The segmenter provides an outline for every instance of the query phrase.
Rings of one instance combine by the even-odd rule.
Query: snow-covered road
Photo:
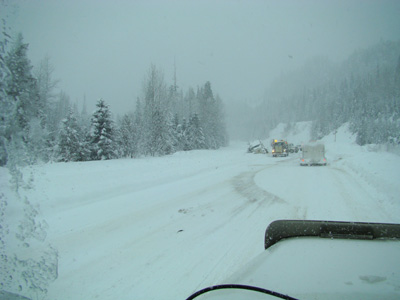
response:
[[[25,192],[32,202],[40,203],[41,216],[49,225],[47,240],[59,251],[58,279],[49,286],[48,299],[183,299],[196,290],[209,285],[221,283],[263,251],[264,232],[269,223],[277,219],[312,219],[390,222],[400,222],[399,177],[400,158],[392,154],[367,153],[353,145],[352,151],[337,146],[327,147],[328,167],[300,167],[297,153],[286,158],[274,158],[268,155],[245,154],[246,143],[239,143],[220,150],[183,152],[166,157],[78,163],[60,163],[37,166],[30,170],[34,175],[34,188]],[[383,169],[374,166],[384,164]]]
[[[383,205],[375,198],[377,194],[371,186],[338,163],[333,162],[326,167],[300,167],[297,154],[284,158],[273,158],[269,156],[243,153],[244,144],[215,151],[198,151],[187,153],[178,153],[170,157],[83,163],[46,165],[42,175],[34,179],[38,187],[42,187],[46,200],[41,203],[43,215],[50,227],[48,240],[59,250],[59,277],[49,288],[48,299],[183,299],[196,289],[221,282],[263,251],[263,236],[267,225],[274,220],[287,218],[393,222],[399,221],[397,214]]]
[[[68,188],[78,192],[67,204],[53,205],[51,200],[48,207],[42,206],[51,229],[51,241],[60,252],[59,279],[50,287],[49,298],[64,299],[78,298],[91,299],[109,299],[118,295],[119,299],[182,299],[196,288],[217,282],[239,268],[263,249],[262,237],[269,218],[264,219],[265,209],[274,205],[275,199],[268,199],[269,195],[254,184],[254,175],[265,167],[267,156],[259,157],[245,154],[237,148],[232,151],[222,151],[190,153],[182,153],[170,158],[159,158],[120,162],[127,168],[120,172],[120,180],[115,173],[109,180],[120,182],[118,189],[99,179],[95,180],[98,192],[94,193],[85,185],[85,181],[76,181]],[[54,194],[48,199],[55,199],[67,187],[58,179],[56,183],[52,183]],[[47,170],[46,180],[51,181],[51,170]],[[135,187],[137,181],[144,183]],[[73,175],[65,173],[67,178]],[[92,170],[84,168],[83,172]],[[109,162],[110,166],[116,163]],[[86,198],[88,192],[91,196]]]

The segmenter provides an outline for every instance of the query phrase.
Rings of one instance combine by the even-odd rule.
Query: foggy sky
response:
[[[65,91],[73,101],[82,101],[85,94],[89,112],[94,109],[94,104],[100,97],[110,104],[112,113],[123,113],[133,109],[137,97],[141,97],[144,78],[152,64],[163,70],[166,82],[172,85],[175,59],[178,86],[186,91],[189,86],[196,87],[210,81],[213,89],[227,104],[231,101],[259,101],[273,78],[303,65],[306,60],[314,56],[327,56],[333,61],[341,61],[357,49],[367,47],[382,40],[400,40],[400,1],[363,1],[216,1],[139,1],[73,0],[23,1],[11,1],[19,7],[15,11],[11,5],[1,11],[15,12],[8,21],[14,32],[22,32],[25,42],[29,43],[29,57],[35,67],[47,54],[55,69],[53,79],[60,79],[59,88]]]

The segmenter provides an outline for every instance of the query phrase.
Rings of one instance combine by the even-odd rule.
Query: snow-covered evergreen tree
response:
[[[197,93],[199,116],[203,130],[204,134],[206,147],[210,149],[216,149],[222,146],[226,146],[228,138],[227,137],[225,126],[222,101],[219,96],[214,97],[210,82],[206,82],[204,86]]]
[[[53,141],[57,141],[58,134],[61,128],[62,121],[69,115],[71,104],[69,96],[63,91],[60,91],[55,97],[55,101],[50,103],[49,104],[49,111],[47,117],[47,128],[49,132],[49,138]]]
[[[147,136],[146,143],[146,152],[152,156],[160,156],[170,154],[174,152],[173,143],[170,136],[169,126],[164,116],[160,110],[155,110],[151,117],[151,123],[149,124],[148,131],[149,135]]]
[[[185,132],[185,136],[187,144],[187,150],[201,149],[205,149],[206,147],[205,136],[204,136],[202,127],[201,127],[199,118],[197,114],[194,114],[190,119],[188,125],[188,126]]]
[[[187,122],[186,118],[183,118],[181,123],[178,125],[177,130],[177,134],[179,145],[179,149],[186,151],[192,150],[190,148],[190,146],[187,137],[188,122]]]
[[[135,144],[135,136],[134,119],[132,114],[125,114],[122,118],[119,125],[117,143],[118,147],[118,151],[122,157],[134,157],[136,145]]]
[[[74,113],[71,108],[69,115],[62,122],[62,127],[60,131],[58,145],[58,159],[65,162],[72,161],[84,161],[88,159],[90,154],[87,148],[83,134],[78,124],[77,119]]]
[[[173,147],[175,151],[179,151],[183,150],[183,145],[181,141],[182,140],[182,136],[183,134],[181,125],[179,120],[179,116],[178,113],[175,113],[175,114],[171,121],[170,122],[169,127],[170,125],[170,130],[173,141]]]
[[[26,152],[20,157],[28,163],[33,163],[38,159],[42,160],[47,158],[47,144],[33,141],[32,138],[37,137],[37,133],[41,131],[41,136],[46,133],[45,126],[45,104],[39,96],[39,92],[36,79],[32,76],[32,67],[30,61],[27,56],[28,44],[24,43],[22,34],[19,34],[13,44],[5,59],[5,63],[9,71],[9,75],[5,78],[6,84],[6,92],[9,103],[11,102],[10,121],[7,125],[8,129],[5,139],[9,142],[13,139],[21,139],[24,143],[12,142],[13,145],[18,144],[22,145],[20,150]],[[41,128],[36,128],[39,123]]]
[[[92,123],[91,134],[91,140],[90,144],[91,150],[91,158],[94,160],[103,160],[115,158],[116,156],[114,138],[115,140],[113,122],[111,118],[111,113],[108,106],[102,98],[96,104],[97,109],[93,114],[91,122]]]
[[[6,57],[5,61],[11,75],[7,77],[7,95],[16,103],[16,107],[14,114],[18,127],[26,132],[29,130],[29,122],[33,117],[41,118],[43,113],[43,103],[40,102],[39,94],[35,79],[32,74],[32,67],[27,55],[28,44],[24,43],[23,40],[22,34],[19,34],[16,39],[13,46]]]

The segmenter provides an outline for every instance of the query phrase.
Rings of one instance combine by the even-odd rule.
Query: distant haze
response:
[[[13,1],[1,10],[2,16],[8,13],[8,22],[13,32],[22,32],[25,42],[30,44],[28,53],[33,65],[37,65],[47,54],[54,67],[54,79],[60,79],[59,87],[69,95],[72,101],[81,104],[85,94],[89,110],[94,109],[94,103],[100,98],[105,98],[114,113],[123,113],[134,108],[136,98],[141,97],[143,80],[152,63],[163,70],[166,82],[172,85],[175,61],[178,86],[185,91],[189,86],[196,87],[210,81],[213,89],[227,105],[232,101],[259,101],[273,79],[281,74],[302,66],[307,59],[316,56],[325,56],[334,61],[341,61],[357,49],[369,46],[381,40],[400,40],[400,1],[347,1],[133,1],[79,0],[49,1]]]

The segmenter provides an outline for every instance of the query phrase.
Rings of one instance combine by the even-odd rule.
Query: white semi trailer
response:
[[[321,165],[326,166],[327,162],[325,155],[325,148],[324,144],[318,143],[311,143],[303,145],[302,150],[302,155],[300,159],[300,165],[304,166],[307,165]]]

